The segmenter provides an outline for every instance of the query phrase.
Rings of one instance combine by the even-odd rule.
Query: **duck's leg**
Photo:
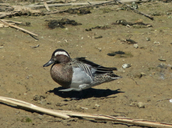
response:
[[[78,88],[70,88],[58,90],[61,91],[65,92],[72,91],[81,91],[85,89],[91,88],[92,87],[88,84],[82,84],[81,86],[80,84]]]
[[[81,91],[83,89],[77,88],[66,88],[68,89],[64,89],[58,90],[63,92],[76,91]]]
[[[92,85],[88,84],[83,84],[79,85],[78,89],[83,90],[87,89],[92,87]]]

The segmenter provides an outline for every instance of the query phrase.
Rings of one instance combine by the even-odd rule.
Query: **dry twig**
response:
[[[47,11],[51,11],[50,10],[48,6],[46,1],[45,0],[44,5],[47,10]]]
[[[8,16],[23,15],[31,14],[34,15],[41,15],[41,11],[39,10],[32,10],[31,8],[23,6],[11,6],[15,9],[11,12],[0,12],[0,19],[4,18]]]
[[[13,16],[19,13],[20,12],[6,12],[2,14],[0,14],[0,19],[4,18],[8,16]]]
[[[6,103],[10,103],[16,105],[20,107],[25,108],[39,112],[47,113],[47,114],[55,116],[66,119],[70,117],[66,114],[56,112],[52,110],[36,106],[36,105],[23,101],[7,97],[0,96],[0,100],[2,103],[2,101]]]
[[[32,36],[36,36],[37,38],[38,35],[27,30],[22,28],[15,25],[10,24],[3,20],[0,20],[3,24],[10,27],[15,28],[24,32],[27,33]]]
[[[135,13],[140,14],[152,20],[153,20],[155,19],[151,16],[142,12],[141,12],[134,8],[126,4],[121,2],[118,0],[116,1],[119,2],[121,4],[125,5],[126,6],[135,12]]]
[[[36,105],[23,101],[7,97],[0,96],[0,101],[4,103],[8,103],[16,105],[22,108],[26,108],[31,110],[40,112],[55,116],[60,117],[66,119],[71,117],[75,117],[90,118],[97,120],[103,120],[119,122],[124,123],[135,125],[143,126],[154,127],[155,127],[172,128],[172,124],[162,123],[150,121],[148,121],[141,119],[132,119],[124,117],[117,117],[105,115],[96,115],[83,113],[79,112],[65,111],[58,111],[44,108],[36,106]]]
[[[113,1],[107,1],[103,2],[100,3],[94,4],[91,2],[91,6],[90,3],[84,3],[88,6],[84,6],[79,7],[71,8],[65,10],[50,12],[46,13],[44,13],[48,15],[49,14],[53,14],[66,12],[70,10],[77,10],[83,8],[87,8],[101,5],[108,4],[114,4],[117,2]],[[76,4],[78,4],[77,2]],[[69,3],[69,5],[70,5],[70,4]],[[89,4],[90,5],[88,5],[88,4]]]
[[[110,3],[117,3],[113,1],[100,1],[98,2],[92,2],[78,3],[70,3],[56,4],[48,4],[48,7],[55,7],[70,6],[83,6],[86,5],[84,6],[90,5],[95,6],[96,5],[100,5]],[[26,7],[34,8],[35,9],[39,8],[43,8],[46,6],[44,5],[29,5]]]
[[[4,18],[3,21],[10,23],[8,22],[12,23],[17,24],[22,24],[22,22],[10,20],[6,20]]]
[[[116,0],[112,1],[105,1],[98,3],[100,2],[96,3],[95,2],[93,3],[94,2],[84,3],[72,3],[68,4],[70,3],[64,4],[58,4],[48,5],[51,6],[64,6],[79,5],[87,5],[85,6],[84,6],[73,8],[68,9],[60,11],[56,11],[48,13],[44,13],[47,14],[52,14],[65,12],[69,10],[75,10],[83,8],[87,8],[101,5],[108,4],[113,4],[117,3],[117,2],[126,6],[132,10],[134,10],[134,12],[142,15],[152,20],[153,20],[155,19],[151,16],[142,12],[141,12],[134,8],[126,4],[119,1],[119,0]],[[32,6],[35,7],[41,7],[41,5],[36,5],[38,6]]]

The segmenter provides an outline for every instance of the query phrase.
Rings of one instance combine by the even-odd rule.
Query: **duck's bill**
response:
[[[54,62],[51,58],[47,63],[42,66],[45,67],[46,67],[54,63]]]

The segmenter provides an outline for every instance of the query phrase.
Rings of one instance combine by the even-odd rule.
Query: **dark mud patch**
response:
[[[83,25],[81,23],[77,23],[75,20],[71,20],[66,18],[62,18],[61,20],[51,20],[47,21],[48,23],[48,28],[53,29],[57,28],[55,27],[65,28],[65,25],[73,25],[71,26]]]

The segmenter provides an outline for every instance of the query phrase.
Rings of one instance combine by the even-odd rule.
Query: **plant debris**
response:
[[[91,10],[90,12],[91,8],[81,8],[77,9],[69,9],[64,12],[67,12],[71,14],[81,14],[79,15],[87,14],[91,13]]]
[[[33,16],[46,15],[44,14],[39,10],[33,10],[27,7],[21,6],[12,6],[11,9],[12,10],[14,11],[4,11],[2,10],[4,9],[0,10],[4,12],[0,13],[0,19],[7,17],[18,16],[25,15],[29,16]]]
[[[102,120],[101,123],[103,120],[103,123],[107,121],[113,121],[135,125],[151,127],[172,127],[172,124],[156,122],[154,121],[148,121],[141,119],[134,119],[123,117],[118,117],[107,115],[103,115],[93,114],[77,112],[60,110],[57,111],[57,110],[43,108],[35,105],[28,102],[27,102],[20,100],[12,98],[0,96],[0,101],[5,105],[12,104],[21,108],[22,109],[33,111],[40,112],[50,115],[65,119],[68,119],[73,117],[77,117],[81,119],[86,118],[90,118],[95,120],[92,121]],[[141,108],[145,108],[145,104],[142,102],[138,102],[137,107]],[[31,118],[25,117],[20,121],[27,122],[32,122]],[[135,101],[134,103],[130,103],[134,105],[135,105]]]
[[[165,63],[166,59],[159,58],[158,60],[160,61],[164,61]]]
[[[2,12],[13,11],[15,9],[13,7],[5,5],[0,5],[0,12]]]
[[[137,44],[137,42],[131,39],[123,39],[125,40],[120,39],[121,41],[129,44]]]
[[[143,28],[152,27],[152,25],[143,23],[144,22],[136,22],[134,23],[130,22],[126,22],[128,21],[121,19],[123,20],[117,20],[116,23],[112,23],[112,25],[119,25],[128,26],[132,26],[136,28]]]
[[[96,37],[94,38],[96,39],[103,38],[103,36],[98,36]]]
[[[39,40],[36,38],[38,35],[34,33],[22,28],[12,24],[10,24],[7,22],[3,20],[0,20],[0,22],[4,24],[6,26],[17,29],[24,32],[25,33],[29,34],[31,36],[37,40]]]
[[[53,29],[57,27],[64,28],[65,28],[64,24],[65,25],[69,24],[74,26],[79,25],[83,25],[80,23],[78,23],[74,20],[70,20],[66,18],[62,18],[61,20],[49,20],[48,23],[48,28]]]
[[[119,55],[124,54],[126,53],[122,51],[115,51],[117,52],[113,52],[106,54],[109,56],[115,56],[117,54],[121,54]]]
[[[135,7],[132,6],[134,5],[131,6],[127,4],[123,3],[119,1],[118,2],[124,6],[127,6],[123,8],[126,8],[124,10],[128,8],[132,10],[136,13],[144,16],[152,20],[154,20],[154,18],[150,15],[144,13],[137,10],[138,7],[133,6]]]
[[[133,56],[130,52],[116,51],[117,52],[113,52],[106,54],[109,56],[114,56],[118,58],[126,58],[133,57]]]
[[[154,12],[150,15],[155,16],[160,16],[165,15],[163,13],[159,12]]]
[[[111,9],[112,8],[104,8],[100,10],[104,11],[102,12],[104,13],[108,13],[115,10]]]
[[[92,31],[92,29],[100,29],[104,30],[112,28],[111,27],[107,25],[101,26],[97,25],[99,26],[92,27],[84,30],[87,31]]]

